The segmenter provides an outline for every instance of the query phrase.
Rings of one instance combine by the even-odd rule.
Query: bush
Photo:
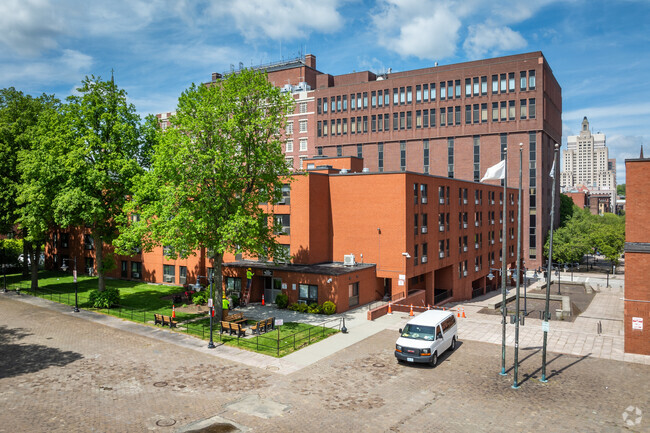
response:
[[[240,301],[239,297],[235,294],[232,294],[231,297],[232,300],[231,305],[231,309],[233,309],[239,306],[240,304],[239,300]]]
[[[292,303],[288,308],[293,311],[301,312],[302,313],[306,313],[308,310],[308,305],[300,303]]]
[[[319,314],[323,311],[321,311],[321,307],[316,303],[310,303],[308,307],[308,312],[311,314]]]
[[[282,309],[287,308],[288,304],[288,295],[284,294],[285,293],[281,293],[276,296],[276,298],[275,302],[278,308]]]
[[[197,292],[193,294],[192,299],[195,305],[202,305],[206,304],[208,299],[209,295],[207,291],[200,291],[202,292]]]
[[[322,305],[321,310],[322,308],[322,313],[325,314],[330,315],[335,313],[336,311],[336,306],[332,301],[327,301]]]
[[[114,305],[119,305],[120,300],[120,296],[118,288],[107,288],[103,291],[94,290],[90,292],[89,299],[91,305],[96,308],[109,308]]]

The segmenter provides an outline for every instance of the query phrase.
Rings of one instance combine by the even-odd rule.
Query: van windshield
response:
[[[402,337],[407,338],[424,340],[431,341],[435,339],[435,327],[431,326],[427,326],[407,324],[401,335]]]

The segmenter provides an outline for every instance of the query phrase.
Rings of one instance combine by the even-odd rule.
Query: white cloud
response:
[[[513,50],[518,50],[526,47],[527,43],[520,33],[514,31],[508,27],[497,27],[486,24],[471,25],[468,30],[468,35],[464,42],[463,47],[469,58],[481,58],[489,53],[492,55],[501,52],[505,52]]]
[[[49,84],[53,83],[80,82],[82,77],[91,73],[90,69],[93,63],[92,57],[78,51],[65,49],[61,53],[60,57],[50,58],[44,58],[41,60],[33,62],[22,62],[18,61],[6,62],[4,61],[0,63],[0,82],[9,83],[17,87],[23,86],[28,87],[34,87],[40,84],[45,83]]]
[[[461,26],[461,21],[450,9],[448,5],[430,0],[424,2],[413,0],[400,1],[394,0],[384,0],[375,13],[371,16],[374,26],[377,30],[379,44],[403,56],[415,56],[423,59],[436,60],[454,55],[458,39],[458,32]]]
[[[307,0],[250,0],[242,1],[219,2],[212,9],[212,13],[215,18],[225,21],[219,25],[229,26],[231,21],[240,33],[248,40],[267,38],[275,40],[282,40],[296,38],[304,38],[312,31],[327,33],[333,32],[341,28],[343,20],[337,9],[340,2],[336,0],[326,0],[315,2]]]
[[[30,56],[36,55],[45,50],[58,47],[57,39],[61,34],[65,33],[66,27],[61,17],[47,0],[8,0],[0,3],[0,43],[6,46],[13,51],[21,55]]]

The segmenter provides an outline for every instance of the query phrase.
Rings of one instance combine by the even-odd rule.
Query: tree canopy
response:
[[[221,292],[221,268],[226,251],[277,257],[283,250],[276,241],[271,218],[260,208],[260,203],[279,201],[283,183],[287,183],[291,175],[282,151],[281,131],[287,115],[293,106],[293,99],[268,82],[264,73],[244,70],[229,75],[219,82],[211,85],[193,84],[180,96],[175,114],[171,119],[171,127],[160,133],[160,140],[154,147],[151,168],[137,178],[132,199],[127,205],[120,237],[116,243],[119,251],[127,254],[138,246],[148,251],[158,245],[170,246],[170,257],[187,256],[202,247],[213,252],[213,265],[218,300]],[[221,304],[216,302],[217,310],[221,314]],[[141,218],[128,218],[136,213]]]

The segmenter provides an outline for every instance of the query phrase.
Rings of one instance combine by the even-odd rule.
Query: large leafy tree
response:
[[[57,120],[62,136],[54,141],[60,151],[58,157],[64,172],[64,178],[53,201],[55,222],[61,227],[90,227],[93,237],[98,277],[98,287],[100,291],[105,289],[104,273],[114,265],[111,259],[104,256],[104,245],[111,244],[117,235],[116,217],[122,213],[127,196],[132,193],[132,179],[144,170],[141,165],[149,156],[150,141],[155,135],[148,130],[153,126],[151,122],[142,123],[133,105],[127,102],[127,93],[115,85],[114,80],[102,81],[100,77],[91,76],[84,79],[77,90],[79,94],[68,97]]]
[[[223,254],[228,251],[278,257],[282,250],[276,242],[272,220],[260,207],[260,203],[280,200],[282,184],[290,175],[282,150],[280,132],[294,100],[269,83],[263,73],[243,69],[211,85],[194,84],[180,96],[175,116],[171,120],[172,127],[161,133],[161,140],[154,148],[151,169],[138,178],[135,192],[127,208],[127,214],[138,213],[141,219],[125,218],[130,224],[122,228],[117,244],[119,252],[128,253],[138,246],[147,251],[158,245],[172,246],[169,255],[186,257],[200,248],[211,250],[217,299],[221,299]],[[218,317],[221,317],[221,302],[216,302]]]
[[[13,233],[27,240],[23,244],[23,273],[27,275],[27,257],[31,257],[31,263],[38,265],[38,254],[34,254],[34,250],[30,241],[32,237],[29,232],[27,225],[19,224],[23,205],[18,202],[19,190],[24,179],[19,164],[19,154],[28,151],[38,142],[36,128],[40,118],[45,111],[50,109],[58,102],[51,96],[44,95],[37,97],[33,97],[11,87],[0,90],[0,233],[9,233],[18,228],[20,233]]]

